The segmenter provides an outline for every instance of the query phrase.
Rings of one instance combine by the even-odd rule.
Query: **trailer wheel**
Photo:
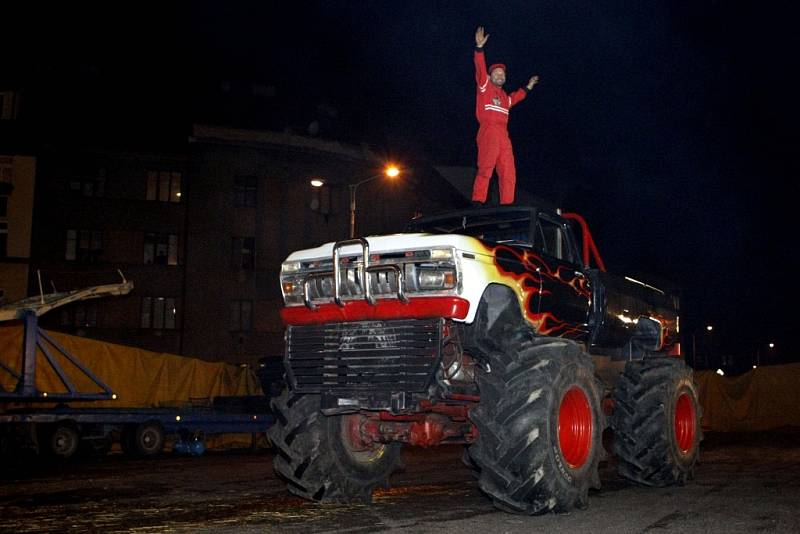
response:
[[[162,425],[155,421],[148,421],[137,426],[133,436],[133,449],[138,456],[147,457],[151,457],[159,455],[163,450],[165,442],[165,433]]]
[[[69,459],[75,454],[78,449],[80,441],[80,437],[77,429],[73,424],[65,423],[56,423],[46,430],[46,437],[45,441],[46,453],[58,459],[63,460]]]
[[[362,444],[353,438],[353,430],[358,426],[360,414],[325,416],[320,411],[320,399],[318,395],[297,395],[285,390],[279,397],[272,399],[272,409],[277,420],[268,431],[269,439],[278,451],[274,459],[274,468],[288,483],[288,488],[291,493],[312,501],[323,502],[359,501],[369,502],[376,487],[387,484],[389,475],[398,467],[401,443],[379,444]]]
[[[670,358],[657,358],[648,360],[628,362],[614,392],[615,410],[611,420],[614,433],[614,452],[619,457],[618,471],[623,477],[643,485],[659,487],[683,483],[692,476],[693,469],[699,455],[699,444],[702,438],[698,398],[691,371],[682,361]]]
[[[479,487],[493,499],[496,508],[513,513],[530,514],[567,511],[588,506],[588,487],[599,487],[598,463],[601,456],[604,422],[591,359],[574,341],[519,335],[505,353],[495,353],[490,357],[488,370],[480,369],[476,375],[481,398],[477,406],[470,411],[470,418],[478,430],[478,439],[469,449],[470,456],[479,468]]]

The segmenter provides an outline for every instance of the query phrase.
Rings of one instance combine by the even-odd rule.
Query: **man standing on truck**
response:
[[[476,114],[480,126],[477,137],[478,153],[477,164],[478,168],[473,187],[472,199],[473,205],[481,205],[486,202],[489,184],[495,167],[498,175],[500,195],[500,204],[513,204],[515,192],[516,173],[512,148],[507,129],[510,108],[522,101],[538,82],[538,76],[532,76],[527,85],[508,95],[502,88],[506,80],[506,66],[501,63],[495,63],[487,70],[483,48],[489,37],[481,26],[476,29],[474,58],[477,85]]]

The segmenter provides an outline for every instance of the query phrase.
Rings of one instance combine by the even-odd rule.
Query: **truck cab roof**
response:
[[[577,235],[568,220],[560,216],[556,211],[532,206],[496,206],[450,211],[414,219],[406,227],[406,232],[419,232],[437,234],[455,234],[472,236],[491,244],[500,244],[536,248],[560,259],[581,265]]]

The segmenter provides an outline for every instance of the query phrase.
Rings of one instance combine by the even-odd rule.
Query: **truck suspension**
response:
[[[420,413],[396,415],[386,412],[352,414],[348,416],[347,424],[349,438],[353,447],[367,449],[373,447],[375,443],[402,442],[417,446],[429,447],[445,443],[472,443],[477,437],[477,430],[468,418],[468,411],[471,405],[460,404],[459,405],[423,402],[421,407],[426,411]]]

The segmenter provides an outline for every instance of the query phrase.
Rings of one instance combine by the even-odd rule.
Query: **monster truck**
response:
[[[466,444],[464,462],[473,469],[483,491],[503,510],[527,515],[586,507],[589,487],[599,487],[598,463],[604,456],[602,437],[609,416],[620,473],[636,483],[654,486],[681,484],[691,476],[701,437],[698,400],[690,369],[680,359],[678,338],[678,299],[637,279],[608,275],[583,218],[528,206],[471,209],[413,220],[405,233],[347,240],[289,254],[281,269],[286,346],[284,360],[288,389],[272,402],[276,423],[268,432],[276,451],[274,469],[287,481],[289,492],[313,501],[370,500],[374,489],[385,484],[398,465],[401,445]]]

